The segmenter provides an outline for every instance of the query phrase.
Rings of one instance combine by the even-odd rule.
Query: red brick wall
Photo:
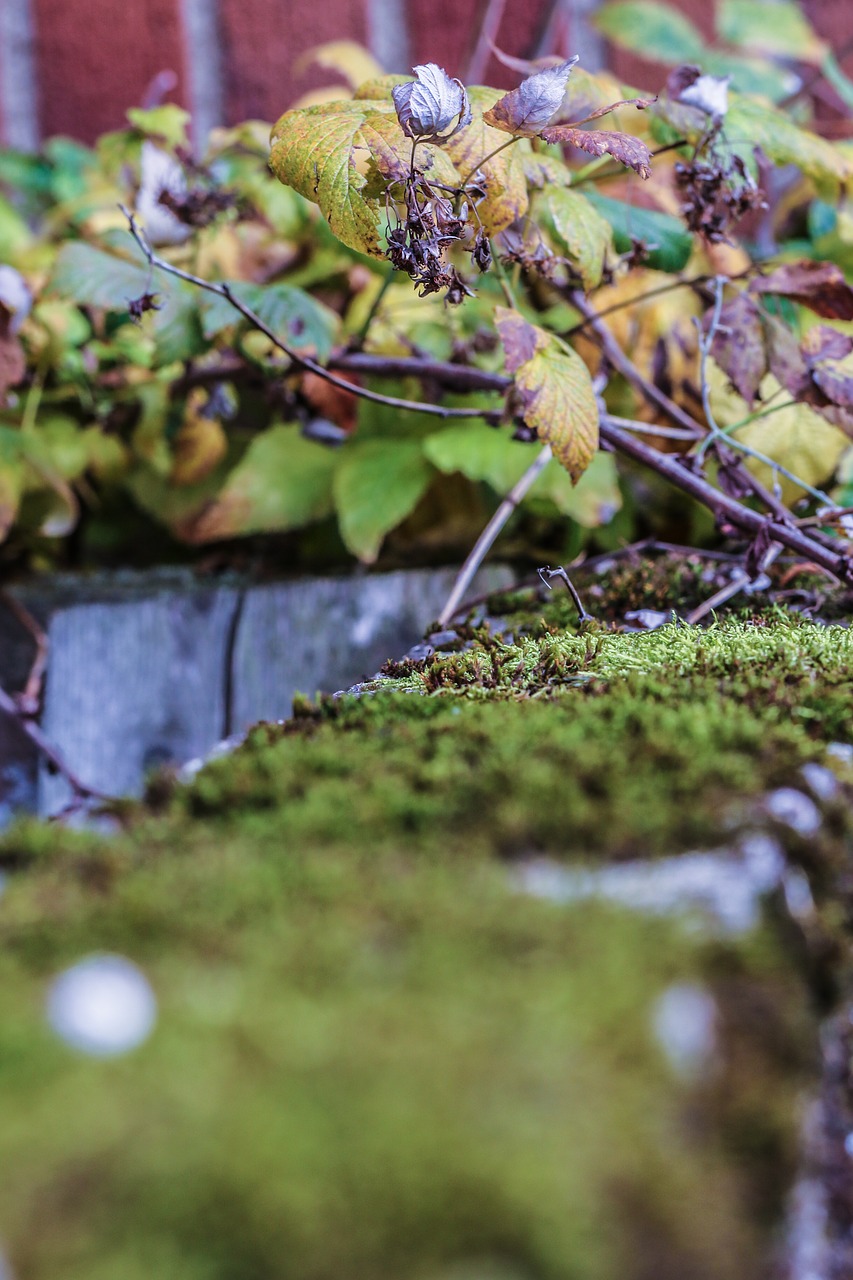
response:
[[[171,69],[177,80],[168,97],[191,107],[195,72],[200,69],[186,38],[182,18],[184,0],[29,0],[34,36],[30,71],[37,99],[40,135],[64,133],[88,142],[103,130],[121,127],[127,107],[141,103],[147,87],[158,73]],[[294,64],[307,48],[327,40],[347,38],[370,44],[369,0],[218,0],[219,64],[214,94],[228,123],[251,116],[272,120],[304,91],[335,78],[330,72],[310,71],[294,75]],[[460,76],[467,71],[489,0],[402,0],[400,10],[405,31],[397,46],[409,48],[411,61],[435,60]],[[497,35],[498,45],[516,56],[530,56],[535,50],[554,0],[506,0]],[[803,0],[817,28],[840,50],[853,37],[852,0]],[[657,88],[665,77],[665,69],[616,49],[608,50],[609,63],[622,80],[642,88]],[[715,0],[678,0],[679,5],[707,35],[712,33]],[[517,82],[515,74],[489,57],[483,79],[505,87]],[[26,0],[0,0],[8,13],[17,6],[26,7]],[[0,84],[0,143],[5,138]],[[844,65],[853,74],[853,49],[849,49]],[[574,46],[571,32],[562,31],[563,44]]]

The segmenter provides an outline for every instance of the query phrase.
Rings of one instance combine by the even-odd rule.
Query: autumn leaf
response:
[[[492,108],[484,113],[484,120],[493,127],[514,135],[535,136],[546,126],[561,106],[570,74],[578,59],[577,55],[571,59],[556,66],[546,68],[528,77],[514,90],[501,97]]]
[[[585,288],[589,290],[600,284],[613,242],[612,228],[606,220],[586,199],[579,191],[561,187],[552,187],[547,189],[538,200],[538,208],[550,220],[560,247],[577,268]]]
[[[555,336],[525,320],[518,312],[505,308],[496,308],[496,322],[506,355],[507,370],[514,375],[515,390],[522,407],[522,418],[553,451],[554,455],[576,482],[588,466],[598,447],[599,411],[589,372],[578,354],[563,345]]]
[[[366,177],[358,162],[366,148],[361,130],[366,118],[380,110],[376,102],[345,100],[290,111],[284,114],[274,127],[271,137],[270,167],[279,180],[319,206],[336,237],[353,249],[373,255],[380,255],[379,202],[366,199],[364,192]]]
[[[392,96],[398,120],[405,135],[410,138],[444,143],[471,121],[471,111],[467,93],[460,80],[451,78],[438,64],[428,63],[414,67],[415,79],[392,87]]]
[[[848,285],[840,268],[833,263],[806,260],[798,262],[783,264],[768,275],[757,278],[749,287],[752,293],[781,295],[801,304],[824,318],[846,321],[853,320],[853,289]]]
[[[477,205],[477,216],[487,235],[492,236],[528,212],[528,193],[524,170],[524,147],[529,151],[530,143],[523,140],[494,155],[490,154],[507,142],[507,134],[490,126],[484,119],[483,111],[492,106],[500,94],[498,90],[476,87],[469,92],[473,115],[471,123],[448,142],[445,150],[463,179],[479,171],[485,180],[486,195]]]
[[[768,370],[768,356],[764,329],[759,308],[747,292],[742,292],[721,309],[718,326],[714,335],[711,349],[714,359],[727,375],[737,391],[749,405],[753,403],[763,378]]]
[[[539,133],[545,141],[573,146],[595,157],[608,154],[646,179],[651,175],[651,157],[647,146],[640,139],[621,132],[600,130],[586,130],[573,125],[560,125],[548,126]]]

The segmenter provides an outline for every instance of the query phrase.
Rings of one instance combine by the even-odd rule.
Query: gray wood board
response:
[[[140,794],[150,768],[206,755],[219,740],[262,719],[282,719],[290,714],[294,693],[332,692],[373,674],[386,659],[400,656],[417,641],[445,603],[456,574],[448,569],[309,579],[253,586],[230,577],[224,584],[172,573],[146,580],[143,575],[106,575],[91,581],[69,579],[16,593],[48,628],[49,656],[41,725],[82,782],[112,795]],[[67,782],[36,761],[31,748],[12,721],[0,722],[0,823],[15,809],[36,810],[45,816],[61,811],[72,798]],[[0,620],[0,680],[10,692],[22,687],[33,645],[12,619],[5,647]],[[471,590],[472,596],[511,585],[511,570],[498,565],[482,571]]]

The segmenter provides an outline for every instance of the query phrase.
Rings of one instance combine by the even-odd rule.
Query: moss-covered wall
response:
[[[783,1244],[785,1201],[797,1168],[803,1100],[819,1085],[818,1016],[845,986],[843,873],[851,850],[846,765],[825,753],[828,742],[849,740],[850,633],[779,614],[698,629],[674,623],[651,634],[567,631],[553,612],[517,599],[490,604],[492,627],[460,628],[455,650],[389,667],[386,680],[344,697],[301,706],[297,720],[256,728],[235,755],[212,762],[186,787],[160,778],[145,805],[123,814],[125,829],[105,836],[29,823],[5,835],[0,852],[8,876],[0,904],[0,1240],[20,1280],[292,1280],[744,1280],[768,1276]],[[739,846],[761,831],[809,875],[817,908],[793,920],[780,887],[768,895],[753,928],[736,934],[699,915],[642,913],[591,899],[560,903],[519,891],[518,871],[532,859],[585,867]],[[147,1042],[128,1055],[103,1061],[74,1052],[50,1030],[43,1008],[50,979],[86,954],[103,950],[132,958],[158,997],[159,1019]],[[807,836],[767,799],[781,787],[795,788],[821,819]],[[705,1008],[705,1029],[686,1054],[677,1037],[662,1010]],[[799,772],[808,763],[834,768],[838,780],[818,796]]]

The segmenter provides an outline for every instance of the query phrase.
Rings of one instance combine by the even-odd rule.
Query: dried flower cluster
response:
[[[695,158],[688,163],[680,162],[674,166],[675,181],[682,198],[682,214],[689,229],[701,235],[710,243],[731,243],[730,232],[746,213],[753,209],[767,207],[764,194],[752,177],[740,156],[733,153],[722,159],[711,145],[704,159]]]

